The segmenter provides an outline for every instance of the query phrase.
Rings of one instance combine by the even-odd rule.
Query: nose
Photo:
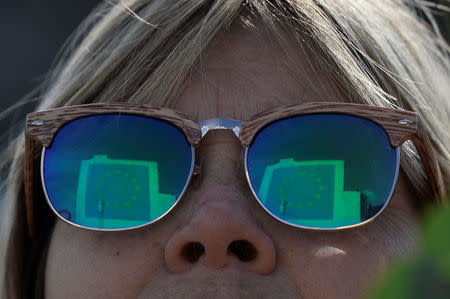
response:
[[[185,223],[173,233],[166,244],[164,252],[167,268],[174,273],[184,272],[201,265],[213,269],[232,267],[245,271],[252,271],[259,274],[269,274],[275,269],[276,257],[275,247],[271,239],[251,215],[246,196],[249,192],[244,192],[242,183],[243,175],[237,173],[240,171],[230,157],[234,157],[238,161],[241,149],[240,144],[229,134],[211,132],[206,135],[199,148],[200,153],[204,159],[204,166],[201,172],[200,183],[194,195],[187,198],[194,202]]]

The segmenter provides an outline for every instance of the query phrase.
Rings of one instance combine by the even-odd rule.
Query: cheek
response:
[[[285,269],[287,274],[306,298],[328,298],[332,293],[334,298],[360,298],[361,294],[369,287],[373,280],[385,270],[390,262],[412,251],[417,243],[417,224],[413,218],[391,209],[374,221],[361,228],[337,232],[321,232],[301,231],[284,232],[285,238],[281,238],[278,244],[282,247],[277,249],[280,254],[279,261],[279,269]]]
[[[307,236],[302,240],[309,245],[298,245],[302,250],[291,251],[284,261],[290,266],[288,272],[291,277],[296,283],[306,298],[327,298],[331,293],[336,298],[354,298],[355,294],[359,294],[368,281],[373,278],[375,274],[385,267],[387,259],[386,255],[380,251],[370,247],[370,242],[363,236],[357,232],[343,234],[339,233],[326,234],[322,237]]]
[[[161,244],[165,243],[156,237],[143,237],[145,233],[131,232],[105,233],[82,230],[58,221],[51,239],[46,267],[45,284],[46,298],[88,298],[115,298],[132,297],[139,293],[149,277],[160,269],[163,255]]]

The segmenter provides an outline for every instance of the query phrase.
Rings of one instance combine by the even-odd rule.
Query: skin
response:
[[[342,231],[326,232],[309,231],[288,226],[271,217],[255,200],[246,181],[241,161],[242,148],[238,140],[230,131],[218,130],[207,133],[197,150],[197,158],[202,161],[200,174],[194,177],[181,201],[171,213],[153,225],[132,231],[118,232],[98,232],[79,229],[58,220],[51,239],[45,277],[46,298],[310,298],[358,298],[370,283],[392,260],[413,250],[416,244],[417,214],[413,204],[415,199],[401,173],[392,199],[386,210],[374,221],[362,227]],[[205,52],[200,66],[177,100],[175,109],[199,120],[221,117],[245,120],[257,113],[279,106],[310,101],[340,100],[344,97],[338,86],[323,73],[315,73],[306,56],[294,46],[282,49],[276,47],[269,49],[261,38],[242,29],[234,29],[226,33]],[[257,254],[246,261],[238,259],[242,252],[231,252],[227,247],[235,240],[247,240],[256,250]],[[206,249],[197,261],[191,263],[183,248],[192,241],[200,242]],[[302,72],[298,72],[286,66],[288,55]]]

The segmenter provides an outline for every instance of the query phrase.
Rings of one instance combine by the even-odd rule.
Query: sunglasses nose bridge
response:
[[[225,118],[215,118],[199,121],[197,122],[200,127],[202,140],[208,132],[214,133],[212,131],[221,130],[226,130],[232,131],[239,141],[239,135],[243,122],[237,120]],[[196,175],[200,174],[203,167],[203,157],[198,157],[196,153],[196,161],[194,167],[193,174]],[[243,151],[241,151],[241,156],[239,162],[239,167],[243,166],[242,165]],[[198,151],[195,152],[198,153]]]
[[[239,135],[243,122],[238,120],[223,118],[214,118],[212,119],[205,120],[197,122],[199,125],[201,130],[202,138],[205,136],[208,131],[220,129],[225,129],[233,131],[237,138],[239,138]]]

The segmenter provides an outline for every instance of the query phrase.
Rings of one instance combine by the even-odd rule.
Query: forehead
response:
[[[268,42],[267,38],[243,28],[236,28],[222,34],[205,52],[199,60],[198,64],[183,90],[175,102],[175,109],[188,115],[197,120],[202,120],[212,118],[231,118],[241,120],[245,120],[258,113],[281,106],[308,102],[337,101],[340,96],[338,90],[337,85],[324,70],[319,70],[314,65],[313,59],[306,54],[301,45],[297,45],[292,41],[283,46]]]

